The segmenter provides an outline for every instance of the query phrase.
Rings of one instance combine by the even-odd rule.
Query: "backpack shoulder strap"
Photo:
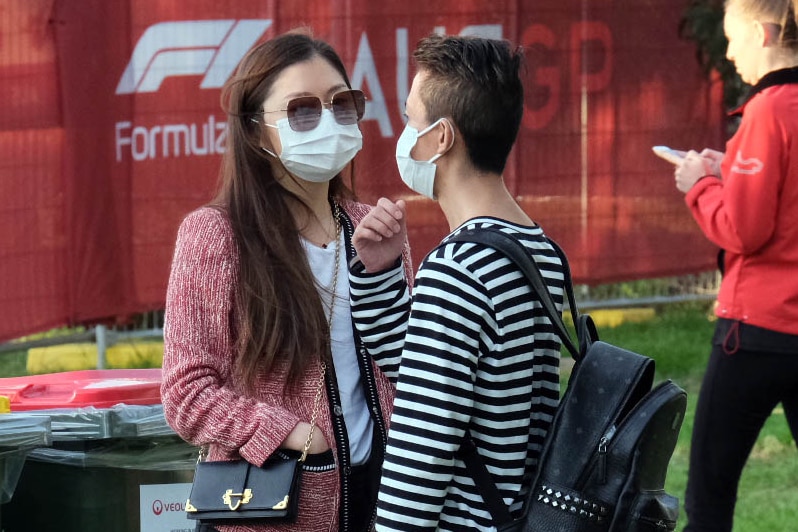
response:
[[[577,362],[581,359],[581,355],[566,328],[537,265],[525,246],[514,236],[496,229],[483,228],[462,230],[447,240],[447,242],[466,242],[479,243],[498,250],[510,259],[525,275],[555,328],[560,339]],[[565,275],[564,284],[575,325],[579,319],[575,303],[569,269],[565,255],[558,246],[549,240],[563,263],[563,270]]]
[[[513,518],[485,464],[480,456],[469,431],[465,432],[463,442],[456,455],[463,460],[473,480],[478,491],[481,495],[490,514],[496,524],[501,525],[512,522]]]
[[[478,230],[463,230],[448,239],[447,242],[466,242],[479,243],[497,250],[505,255],[523,272],[533,289],[562,342],[577,361],[581,359],[580,352],[574,344],[563,322],[541,273],[537,265],[525,246],[515,237],[497,229],[483,228]],[[513,519],[496,486],[470,435],[470,431],[466,431],[463,442],[457,454],[465,463],[494,521],[500,526],[512,522]],[[573,292],[570,271],[565,254],[557,244],[549,240],[560,258],[563,265],[565,291],[567,295],[575,325],[579,319]]]

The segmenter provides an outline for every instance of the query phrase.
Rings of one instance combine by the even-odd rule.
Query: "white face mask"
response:
[[[440,118],[422,131],[407,125],[397,141],[396,152],[396,159],[400,175],[404,183],[415,192],[431,199],[435,199],[433,191],[436,168],[435,161],[444,154],[437,154],[427,161],[418,161],[413,159],[410,154],[417,142],[417,139],[430,131],[445,118]]]
[[[339,173],[354,157],[362,147],[362,137],[358,124],[344,125],[338,124],[330,110],[323,109],[319,124],[312,130],[300,132],[291,129],[287,118],[278,120],[275,125],[265,124],[269,127],[278,129],[282,150],[279,157],[286,169],[293,174],[307,181],[320,183],[329,181]],[[269,154],[276,157],[275,153],[263,148]]]

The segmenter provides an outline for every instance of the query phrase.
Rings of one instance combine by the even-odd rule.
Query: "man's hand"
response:
[[[352,242],[361,261],[368,272],[377,272],[386,269],[392,265],[401,254],[407,237],[406,218],[406,205],[404,200],[399,200],[395,203],[386,198],[380,198],[375,207],[367,214],[354,231]]]

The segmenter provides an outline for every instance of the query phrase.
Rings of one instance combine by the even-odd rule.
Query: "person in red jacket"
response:
[[[775,408],[781,402],[794,439],[798,440],[798,31],[793,0],[727,0],[723,25],[728,41],[727,56],[745,82],[753,85],[743,105],[733,113],[743,116],[738,129],[727,144],[725,153],[707,149],[700,153],[690,150],[675,169],[676,187],[685,194],[686,205],[706,236],[722,249],[720,263],[724,274],[715,308],[718,319],[710,358],[699,396],[692,439],[689,474],[685,505],[688,521],[686,532],[731,531],[740,474],[762,427]]]
[[[302,472],[296,521],[218,525],[219,532],[317,531],[366,532],[375,518],[377,489],[394,394],[393,386],[354,330],[350,306],[347,264],[356,255],[351,241],[355,227],[371,208],[356,201],[344,178],[363,142],[358,124],[366,108],[363,94],[352,87],[340,58],[329,44],[292,31],[258,45],[244,57],[222,92],[228,124],[219,195],[208,205],[185,216],[178,233],[166,300],[162,394],[165,418],[176,433],[190,443],[208,448],[208,461],[243,459],[260,467],[268,458],[297,459],[303,449],[309,453]],[[404,275],[412,283],[409,248],[403,243]]]

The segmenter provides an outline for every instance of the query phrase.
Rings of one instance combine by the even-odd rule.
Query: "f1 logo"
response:
[[[131,58],[117,86],[116,94],[156,92],[166,77],[177,76],[205,75],[199,87],[203,89],[220,88],[233,72],[239,61],[273,23],[271,19],[247,19],[243,20],[206,20],[165,22],[152,25],[144,33],[136,45]]]

